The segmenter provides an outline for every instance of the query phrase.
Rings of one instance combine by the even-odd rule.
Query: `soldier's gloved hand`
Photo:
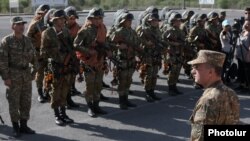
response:
[[[119,45],[119,49],[128,49],[128,46],[126,44],[122,43]]]
[[[8,80],[4,80],[4,84],[8,87],[12,86],[11,85],[11,79],[6,79]]]

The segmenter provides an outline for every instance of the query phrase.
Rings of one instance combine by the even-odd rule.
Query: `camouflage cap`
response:
[[[188,64],[192,65],[196,64],[207,63],[215,66],[222,67],[223,67],[224,62],[226,55],[223,53],[218,52],[209,50],[200,50],[198,53],[198,54],[197,58],[188,62]]]
[[[26,24],[27,22],[28,21],[24,21],[22,17],[14,17],[10,20],[11,24],[23,23]]]
[[[54,12],[52,13],[50,21],[52,22],[56,19],[63,18],[67,19],[68,18],[65,12],[63,12],[65,11],[61,9],[59,10],[52,11]]]
[[[46,4],[44,4],[40,5],[36,10],[36,13],[45,13],[50,10],[50,6]]]

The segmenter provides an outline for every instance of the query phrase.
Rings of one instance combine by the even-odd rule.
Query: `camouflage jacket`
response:
[[[136,33],[132,28],[128,28],[120,27],[111,35],[111,41],[117,45],[121,44],[122,43],[126,44],[128,47],[128,49],[117,49],[118,52],[117,53],[118,56],[116,57],[121,61],[127,61],[134,60],[134,59],[138,52],[139,48],[139,41],[138,37]]]
[[[72,40],[69,33],[68,29],[64,28],[61,32],[57,33],[53,27],[49,27],[49,28],[45,30],[42,34],[41,43],[41,51],[40,51],[42,59],[46,62],[47,62],[50,57],[57,65],[61,67],[65,67],[64,65],[66,57],[67,56],[71,55],[72,57],[73,49]]]
[[[181,29],[177,28],[171,26],[169,29],[164,32],[162,36],[163,36],[164,41],[167,41],[169,44],[169,51],[171,55],[177,55],[175,54],[179,55],[184,53],[183,52],[185,45],[184,47],[185,41],[185,34]]]
[[[203,44],[206,46],[203,48],[208,49],[209,49],[211,45],[210,45],[211,43],[208,37],[207,30],[206,32],[205,28],[201,27],[196,25],[196,26],[191,29],[189,34],[188,37],[188,42],[191,44],[195,44],[193,45],[198,46],[199,44]]]
[[[29,81],[33,79],[33,75],[34,75],[37,68],[37,63],[35,55],[35,50],[29,38],[23,35],[23,36],[22,40],[19,40],[14,37],[14,33],[4,37],[1,42],[0,49],[0,54],[1,58],[0,65],[2,78],[3,80],[10,79],[25,79],[23,80]]]
[[[29,25],[28,29],[27,30],[27,36],[31,38],[32,44],[34,45],[35,49],[39,50],[38,51],[40,50],[41,40],[41,36],[42,32],[46,29],[46,26],[44,24],[43,19],[38,20],[34,19],[33,19]]]
[[[149,27],[145,27],[147,28],[142,28],[140,32],[138,29],[137,33],[141,41],[141,46],[143,50],[142,60],[144,64],[145,63],[152,65],[153,64],[157,65],[160,61],[161,63],[161,56],[164,49],[164,45],[161,43],[163,43],[162,39],[162,35],[159,28]]]
[[[239,105],[239,101],[237,96],[235,92],[231,89],[224,85],[221,81],[216,81],[218,82],[213,83],[210,87],[206,88],[203,94],[200,98],[196,104],[196,105],[190,118],[190,121],[192,125],[192,130],[191,137],[193,140],[198,139],[203,137],[202,133],[203,129],[203,125],[226,125],[237,124],[239,121],[239,114],[240,110]]]

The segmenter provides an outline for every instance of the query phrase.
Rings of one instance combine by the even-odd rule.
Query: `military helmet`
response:
[[[104,15],[103,16],[103,12],[100,8],[96,8],[96,7],[92,9],[91,9],[88,14],[87,19],[97,17],[103,17]]]
[[[159,16],[158,14],[153,13],[149,13],[147,17],[147,21],[151,21],[156,20],[160,21]]]
[[[208,14],[208,20],[211,21],[215,19],[219,18],[219,14],[215,12],[212,12]]]
[[[190,18],[195,14],[193,10],[187,10],[189,11],[184,11],[182,14],[182,18],[185,19],[187,19],[189,17]]]
[[[67,16],[69,17],[74,16],[78,19],[79,17],[76,11],[75,7],[71,6],[68,7],[64,9],[64,10]]]
[[[65,14],[64,10],[60,9],[61,10],[56,10],[52,13],[50,21],[53,22],[55,19],[64,18],[66,19],[67,17],[66,12]]]
[[[196,21],[207,20],[207,15],[205,14],[200,14],[196,19]]]
[[[55,11],[57,10],[53,8],[51,9],[45,14],[44,19],[44,25],[47,26],[52,26],[52,24],[50,20],[54,11]]]
[[[41,14],[45,13],[50,10],[50,6],[46,4],[43,4],[41,5],[37,8],[35,12],[36,14],[40,14],[41,12]]]
[[[127,20],[133,20],[134,18],[133,14],[129,13],[122,13],[119,18],[119,22],[120,24]]]
[[[159,12],[158,8],[157,8],[154,6],[150,6],[145,10],[147,14],[148,13],[154,13],[158,14]]]
[[[181,14],[177,13],[172,13],[170,16],[168,21],[170,22],[168,23],[172,23],[172,22],[177,20],[181,20],[182,18]]]

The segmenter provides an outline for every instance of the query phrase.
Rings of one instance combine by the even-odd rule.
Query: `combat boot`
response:
[[[87,112],[90,117],[97,117],[95,111],[94,112],[94,107],[92,102],[87,102],[88,108],[88,112]]]
[[[137,107],[137,105],[132,103],[128,100],[128,95],[124,96],[126,97],[126,103],[127,107]]]
[[[17,138],[21,136],[20,131],[19,123],[17,122],[12,122],[13,128],[13,137]]]
[[[42,88],[38,88],[38,100],[41,104],[42,103],[46,102],[46,100],[44,96]]]
[[[99,105],[99,101],[94,101],[93,104],[94,108],[94,112],[97,114],[101,114],[102,115],[107,114],[107,112],[101,109]]]
[[[59,109],[60,108],[54,108],[55,119],[55,123],[60,126],[64,126],[65,124],[61,118],[60,116]]]
[[[67,124],[74,123],[74,120],[68,117],[66,113],[66,109],[65,106],[60,106],[59,113],[60,111],[60,116],[62,121]]]
[[[104,101],[109,100],[109,98],[105,96],[101,93],[100,96],[100,100]]]
[[[128,108],[126,100],[126,96],[119,96],[119,105],[120,109],[125,110],[129,109]]]
[[[155,95],[154,90],[150,90],[149,93],[149,94],[151,97],[152,98],[155,100],[161,100],[161,98],[156,96],[156,93]]]
[[[49,102],[51,99],[50,95],[48,90],[44,89],[44,96],[45,100]]]
[[[147,102],[154,102],[155,100],[151,97],[151,93],[150,90],[146,90],[146,94],[145,98]]]
[[[36,132],[29,127],[27,125],[27,120],[25,119],[21,119],[20,122],[20,131],[21,133],[30,134],[35,134]]]
[[[77,108],[80,106],[74,102],[71,97],[71,95],[69,92],[67,95],[67,108],[69,109],[73,108]]]

